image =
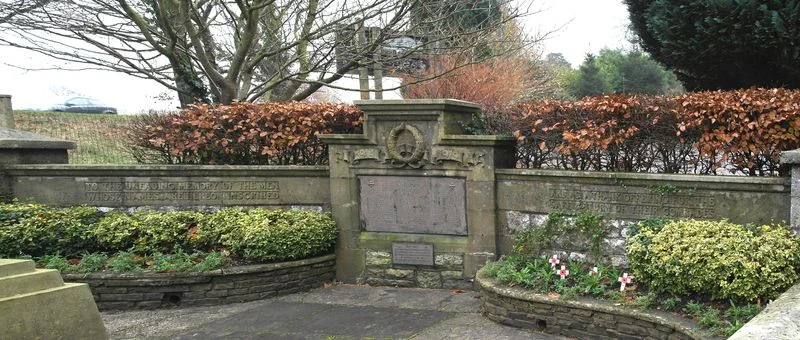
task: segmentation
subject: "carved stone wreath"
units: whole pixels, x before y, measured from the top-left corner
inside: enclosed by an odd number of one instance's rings
[[[425,141],[423,133],[416,127],[412,125],[400,124],[391,130],[387,138],[387,152],[390,159],[405,164],[410,164],[419,162],[425,156]],[[415,143],[413,152],[409,153],[402,153],[399,151],[397,146],[398,138],[403,131],[407,131],[412,134]]]

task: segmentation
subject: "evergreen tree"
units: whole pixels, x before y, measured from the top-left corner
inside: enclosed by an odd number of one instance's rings
[[[744,88],[754,86],[800,88],[800,13],[800,0],[625,0],[630,16],[632,29],[638,36],[643,49],[655,59],[674,71],[686,88],[691,90]]]
[[[574,97],[579,98],[586,96],[595,96],[613,92],[611,86],[601,73],[596,61],[596,57],[592,54],[587,54],[582,65],[579,67],[579,73],[576,81],[572,86],[570,91]]]

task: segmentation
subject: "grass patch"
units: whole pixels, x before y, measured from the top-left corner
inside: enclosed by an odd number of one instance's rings
[[[14,121],[16,129],[30,132],[54,138],[77,142],[76,150],[69,150],[69,163],[74,164],[135,164],[136,162],[128,150],[128,145],[126,133],[136,116],[130,115],[90,114],[30,111],[14,111]]]

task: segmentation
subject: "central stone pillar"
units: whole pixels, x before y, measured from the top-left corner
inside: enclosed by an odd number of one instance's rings
[[[486,261],[495,259],[497,252],[495,182],[494,170],[499,167],[513,167],[515,138],[509,137],[467,135],[464,127],[480,109],[476,104],[453,100],[378,100],[355,102],[364,113],[364,133],[360,135],[325,135],[320,138],[329,144],[331,199],[331,210],[341,231],[337,245],[337,276],[342,282],[435,288],[468,288],[475,273]]]

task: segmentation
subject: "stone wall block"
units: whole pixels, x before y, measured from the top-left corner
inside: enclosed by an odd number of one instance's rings
[[[442,278],[440,272],[426,271],[416,271],[416,282],[418,287],[423,288],[442,288]]]
[[[391,265],[391,253],[387,252],[375,251],[366,251],[366,266],[371,266],[375,267],[380,266],[387,266]]]
[[[391,279],[402,279],[413,278],[414,276],[414,270],[408,269],[398,269],[390,268],[385,270],[385,277]]]
[[[459,254],[435,254],[435,265],[445,267],[461,267],[463,264],[463,255]]]
[[[527,213],[511,210],[505,212],[505,216],[507,225],[506,226],[505,233],[509,235],[513,235],[517,233],[525,228],[531,227],[531,216]]]

